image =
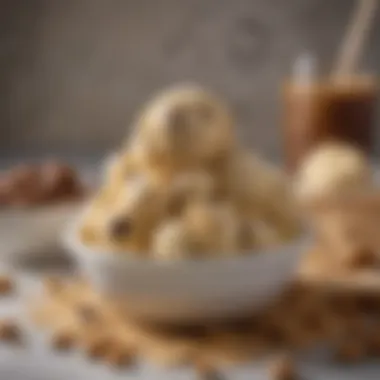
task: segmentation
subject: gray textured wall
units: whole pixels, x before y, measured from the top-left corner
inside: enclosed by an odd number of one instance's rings
[[[272,156],[280,153],[278,86],[289,68],[292,58],[303,49],[308,48],[318,53],[325,68],[330,66],[354,2],[349,0],[113,0],[0,0],[1,7],[0,18],[0,147],[1,151],[27,149],[81,151],[103,151],[112,147],[126,131],[133,114],[149,95],[166,85],[183,80],[194,80],[210,86],[230,100],[239,121],[239,131],[252,146],[257,146]],[[374,69],[380,60],[380,22],[377,22],[363,66]]]

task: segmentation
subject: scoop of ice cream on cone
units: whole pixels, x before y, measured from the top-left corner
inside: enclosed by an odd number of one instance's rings
[[[307,203],[328,197],[333,197],[340,195],[367,189],[372,186],[372,173],[370,165],[365,155],[355,148],[348,145],[335,143],[329,143],[322,145],[316,149],[305,159],[296,175],[295,182],[295,192],[299,200]]]

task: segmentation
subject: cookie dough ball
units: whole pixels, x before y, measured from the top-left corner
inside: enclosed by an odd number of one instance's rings
[[[224,256],[230,256],[238,253],[238,222],[232,208],[224,204],[214,204],[202,202],[199,202],[189,205],[183,218],[175,218],[163,224],[156,232],[153,241],[153,253],[155,258],[161,260],[172,260]]]
[[[259,159],[256,166],[257,178],[257,185],[258,198],[260,201],[258,209],[263,224],[263,228],[268,227],[277,237],[281,237],[284,241],[294,237],[299,233],[301,229],[299,208],[292,188],[291,180],[281,170],[270,163]]]
[[[253,254],[255,251],[260,252],[260,249],[270,248],[279,244],[283,242],[284,239],[278,231],[267,223],[259,220],[243,220],[240,226],[239,233],[239,249],[244,252],[250,250]]]
[[[234,141],[233,122],[230,114],[225,105],[214,95],[195,85],[181,85],[172,88],[160,94],[149,103],[137,121],[137,135],[144,147],[143,153],[145,161],[150,164],[173,172],[198,165],[205,160],[211,160],[229,150]]]
[[[194,172],[186,172],[177,176],[173,181],[170,187],[168,201],[168,214],[171,216],[180,216],[187,205],[191,202],[211,200],[215,195],[215,190],[216,186],[214,178],[209,173],[202,171],[198,171]]]
[[[162,217],[164,212],[164,206],[166,201],[164,193],[146,179],[138,178],[125,184],[117,193],[115,198],[96,199],[93,204],[89,209],[89,215],[86,219],[96,232],[95,234],[101,242],[106,244],[114,249],[122,251],[143,252],[147,251],[149,247],[152,232]],[[83,227],[87,226],[85,221]]]
[[[207,254],[226,256],[236,254],[238,249],[239,221],[238,216],[232,204],[225,202],[209,202],[201,201],[190,204],[187,208],[184,214],[184,221],[191,235],[199,246],[199,251],[203,252]]]
[[[183,221],[179,219],[174,219],[163,223],[157,230],[153,236],[152,251],[155,259],[160,260],[178,260],[196,257],[199,253],[196,249],[189,233]]]
[[[140,249],[147,249],[149,244],[150,237],[153,230],[163,216],[166,199],[163,191],[145,179],[139,178],[131,185],[121,192],[120,196],[116,203],[107,225],[107,232],[110,240],[126,248],[133,247],[137,247]]]
[[[261,205],[261,199],[263,196],[261,188],[265,185],[260,182],[263,172],[263,171],[257,157],[247,151],[239,150],[232,153],[220,169],[220,177],[219,181],[227,196],[231,198],[236,203],[238,208],[243,214],[247,213],[248,217],[252,214],[252,210],[257,210]]]
[[[332,143],[322,145],[311,153],[303,162],[295,178],[295,191],[299,200],[303,202],[311,202],[315,200],[331,197],[345,193],[353,192],[371,187],[372,181],[372,175],[369,163],[364,155],[358,150],[348,145]]]
[[[235,151],[226,162],[224,169],[220,171],[221,183],[224,190],[231,198],[235,203],[240,213],[244,216],[250,218],[260,219],[282,231],[283,235],[290,236],[298,232],[299,228],[298,210],[295,203],[288,178],[277,168],[249,152],[243,150]]]

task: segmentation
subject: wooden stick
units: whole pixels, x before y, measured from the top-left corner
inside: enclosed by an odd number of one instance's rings
[[[335,69],[333,72],[333,76],[336,80],[351,74],[356,70],[359,59],[361,58],[363,49],[374,19],[376,8],[378,4],[378,0],[359,0],[352,18],[350,22],[340,51]]]

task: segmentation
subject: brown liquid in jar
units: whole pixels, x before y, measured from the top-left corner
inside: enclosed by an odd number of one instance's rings
[[[376,82],[370,78],[361,78],[357,77],[335,83],[330,81],[302,85],[289,82],[285,87],[284,96],[284,145],[287,167],[290,172],[294,172],[306,154],[318,144],[328,141],[336,141],[345,142],[356,146],[368,154],[372,151],[375,111],[378,90]]]

